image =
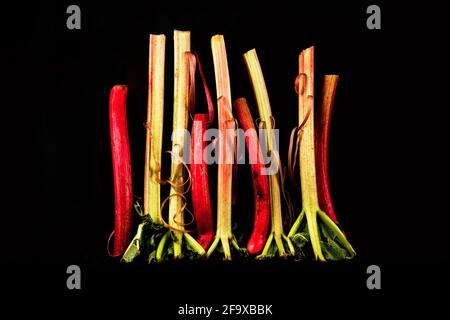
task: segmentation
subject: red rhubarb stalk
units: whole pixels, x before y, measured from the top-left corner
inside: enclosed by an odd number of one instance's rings
[[[130,152],[128,134],[126,110],[127,87],[123,85],[116,85],[111,89],[110,98],[110,131],[112,155],[114,187],[115,205],[115,220],[113,256],[119,256],[124,252],[128,245],[131,227],[132,217],[132,182]]]
[[[206,142],[203,138],[207,126],[208,118],[208,114],[195,114],[192,127],[191,140],[191,156],[192,158],[190,166],[191,176],[192,181],[191,190],[193,211],[196,223],[198,236],[197,237],[197,242],[205,249],[207,249],[214,237],[212,212],[209,188],[208,173],[208,166],[203,157],[203,151],[206,147]]]
[[[335,223],[337,219],[335,212],[331,196],[329,179],[328,158],[329,136],[331,115],[337,83],[339,76],[337,75],[325,75],[324,80],[322,94],[322,102],[315,128],[316,134],[316,147],[317,183],[319,205]]]
[[[249,154],[254,193],[254,221],[253,230],[247,245],[247,249],[250,254],[257,254],[262,250],[266,242],[269,225],[270,217],[269,187],[267,175],[265,173],[265,167],[261,150],[253,120],[245,98],[240,98],[234,101],[234,106],[240,125],[245,132],[245,137],[246,147]]]
[[[191,191],[193,211],[197,229],[197,242],[205,249],[207,249],[214,237],[213,215],[212,211],[208,175],[208,165],[203,156],[203,152],[206,148],[206,142],[203,138],[206,130],[214,119],[214,108],[212,98],[204,76],[200,61],[196,53],[187,53],[189,64],[189,72],[190,78],[189,85],[190,91],[189,108],[192,113],[195,109],[195,77],[197,63],[199,72],[202,81],[208,107],[209,114],[198,113],[194,115],[191,133],[191,161],[190,165],[191,177]]]

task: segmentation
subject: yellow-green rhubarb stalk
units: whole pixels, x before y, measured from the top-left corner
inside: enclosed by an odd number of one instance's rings
[[[139,224],[137,232],[127,249],[122,260],[126,262],[131,262],[140,254],[142,238],[145,227],[149,224],[157,224],[161,223],[160,207],[160,172],[162,140],[164,109],[164,77],[165,55],[165,35],[159,35],[151,34],[149,44],[148,95],[146,133],[146,142],[144,172],[144,212],[139,212],[140,207],[136,210],[143,215],[143,222]]]
[[[337,226],[319,206],[317,188],[315,156],[314,125],[314,47],[310,47],[301,52],[299,56],[299,85],[298,89],[299,99],[299,123],[304,123],[301,136],[299,157],[300,163],[300,174],[302,201],[302,210],[290,231],[289,236],[294,244],[301,250],[307,242],[311,242],[314,258],[321,261],[330,260],[336,260],[354,257],[355,252],[345,236]]]
[[[205,251],[197,241],[184,230],[184,219],[185,197],[184,197],[186,181],[184,171],[184,165],[182,161],[185,141],[185,135],[187,131],[188,123],[189,77],[188,52],[190,52],[190,32],[174,30],[174,97],[173,116],[171,176],[171,184],[169,203],[169,218],[168,222],[170,230],[163,236],[158,246],[156,253],[156,260],[160,261],[165,258],[164,251],[165,246],[171,244],[167,242],[172,239],[173,246],[173,258],[178,259],[183,257],[183,239],[186,239],[187,245],[199,255],[204,255]],[[172,253],[172,249],[168,250]]]
[[[244,58],[251,81],[257,104],[261,123],[265,131],[267,151],[270,155],[272,159],[272,165],[276,166],[273,172],[269,172],[270,205],[271,207],[271,231],[262,252],[257,258],[273,257],[278,252],[279,256],[284,257],[288,255],[292,255],[296,252],[290,239],[284,234],[282,220],[281,189],[281,181],[280,177],[281,163],[277,146],[275,145],[274,132],[272,125],[273,120],[269,98],[264,78],[255,48],[244,54]]]
[[[230,241],[234,248],[240,251],[237,241],[232,233],[232,226],[231,222],[232,210],[232,178],[235,142],[234,144],[236,125],[232,114],[231,103],[232,102],[226,49],[224,39],[222,35],[216,35],[211,38],[211,43],[215,74],[217,96],[218,112],[219,141],[217,147],[218,157],[219,161],[218,166],[217,213],[217,230],[214,240],[207,253],[209,257],[220,242],[223,248],[224,260],[231,260],[231,256]]]

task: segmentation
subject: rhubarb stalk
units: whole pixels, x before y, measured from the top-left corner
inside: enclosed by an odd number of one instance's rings
[[[148,97],[146,136],[145,162],[144,169],[144,214],[149,214],[154,223],[161,223],[160,210],[160,184],[162,140],[164,111],[164,77],[165,55],[165,35],[150,35],[149,62]]]
[[[110,132],[113,170],[115,205],[115,220],[113,256],[120,256],[125,250],[128,244],[132,220],[132,179],[130,153],[126,111],[127,87],[123,85],[116,85],[111,89],[109,106],[110,124]]]
[[[323,85],[321,107],[319,112],[319,116],[315,124],[316,144],[315,144],[317,172],[317,184],[319,205],[336,224],[337,219],[332,200],[330,190],[328,159],[329,133],[330,129],[331,115],[339,75],[325,75]]]
[[[186,205],[186,200],[184,196],[186,181],[184,175],[183,151],[188,122],[189,92],[189,66],[188,53],[190,50],[190,32],[174,30],[174,97],[173,116],[172,149],[171,153],[172,157],[171,169],[169,205],[169,220],[168,225],[169,229],[159,243],[156,252],[156,260],[161,261],[164,257],[164,250],[169,240],[169,245],[173,244],[173,250],[169,249],[173,254],[173,258],[178,259],[183,257],[183,239],[185,239],[188,246],[199,255],[204,255],[205,251],[201,245],[191,236],[184,229],[184,212]]]
[[[241,250],[238,245],[237,241],[232,233],[231,217],[232,203],[232,177],[234,152],[235,124],[231,106],[231,96],[230,83],[226,50],[224,39],[222,35],[216,35],[211,38],[211,43],[215,74],[218,110],[218,121],[219,135],[217,149],[219,162],[218,165],[217,211],[217,228],[215,238],[207,253],[207,257],[211,255],[221,241],[224,256],[224,260],[231,260],[230,240],[234,248]]]
[[[212,212],[209,189],[208,172],[208,165],[203,159],[203,151],[206,147],[206,142],[203,138],[207,127],[208,118],[208,114],[195,114],[192,126],[191,137],[191,156],[192,158],[190,166],[192,181],[192,185],[191,189],[193,210],[198,234],[197,240],[202,247],[206,249],[208,248],[214,236],[213,227]]]
[[[279,255],[283,257],[288,255],[285,248],[283,241],[286,243],[289,254],[294,254],[295,250],[291,241],[285,234],[283,230],[282,217],[281,193],[280,166],[280,159],[278,149],[275,144],[273,127],[272,122],[273,120],[270,103],[262,71],[255,48],[244,54],[244,58],[251,81],[256,99],[260,118],[265,130],[265,134],[267,143],[267,152],[270,153],[272,159],[277,167],[277,172],[272,172],[269,176],[270,202],[271,210],[271,231],[263,250],[259,258],[263,258],[273,256],[277,250]]]
[[[266,242],[270,219],[269,186],[261,149],[253,120],[245,98],[240,98],[234,101],[234,108],[238,118],[240,125],[245,132],[245,141],[250,160],[254,195],[254,223],[252,232],[249,240],[247,244],[247,249],[250,254],[257,254],[262,250]]]
[[[197,241],[204,249],[208,249],[214,237],[213,217],[210,196],[208,173],[208,164],[204,158],[204,151],[206,148],[206,141],[204,138],[207,128],[211,125],[214,120],[214,108],[212,98],[204,76],[200,61],[195,53],[188,53],[189,59],[190,81],[189,89],[190,87],[189,111],[195,112],[195,80],[196,68],[197,64],[202,81],[208,107],[208,114],[200,113],[195,113],[193,119],[191,134],[191,160],[190,164],[191,178],[191,191],[193,212],[197,230]]]
[[[292,240],[299,248],[303,248],[306,243],[310,240],[312,247],[315,259],[322,261],[329,259],[334,260],[354,257],[355,252],[350,244],[341,231],[336,225],[320,207],[318,201],[315,158],[314,131],[314,47],[310,47],[301,52],[299,56],[299,72],[300,78],[298,91],[299,97],[299,123],[303,124],[304,117],[308,117],[302,128],[303,132],[300,145],[300,174],[302,201],[302,210],[290,231],[289,236]],[[304,219],[306,216],[306,224]]]
[[[172,153],[181,159],[185,138],[183,131],[187,130],[188,118],[188,61],[185,53],[190,51],[190,32],[186,31],[180,31],[174,30],[174,99],[173,120]],[[184,186],[184,167],[173,157],[171,165],[171,178],[173,185],[171,185],[170,193],[171,197],[169,201],[169,225],[177,229],[184,229],[184,212],[182,212],[182,198],[173,195],[183,192]],[[175,238],[173,243],[174,253],[174,258],[180,258],[182,254],[182,232],[173,230]]]
[[[125,262],[131,262],[141,253],[141,249],[143,230],[151,232],[160,229],[157,225],[161,223],[160,204],[160,181],[162,140],[164,109],[164,77],[165,55],[165,35],[159,35],[151,34],[149,43],[148,93],[146,135],[145,159],[144,168],[144,211],[138,213],[142,214],[143,221],[139,225],[136,234],[130,243],[122,259]]]

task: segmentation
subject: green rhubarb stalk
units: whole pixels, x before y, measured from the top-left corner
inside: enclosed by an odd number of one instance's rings
[[[330,260],[334,260],[353,257],[355,252],[350,244],[341,231],[336,225],[319,206],[317,190],[316,168],[315,163],[314,124],[314,47],[310,47],[301,52],[299,59],[299,73],[304,80],[300,83],[298,91],[299,97],[299,123],[302,123],[309,112],[309,116],[302,128],[303,132],[300,145],[300,174],[302,201],[302,211],[292,227],[288,235],[298,247],[302,247],[310,240],[313,250],[315,259],[321,261]]]
[[[159,35],[151,34],[149,44],[148,102],[147,107],[146,140],[144,171],[144,208],[143,215],[147,216],[142,223],[139,224],[137,232],[124,254],[122,260],[125,262],[132,262],[141,252],[141,246],[143,231],[145,229],[152,230],[152,228],[144,228],[148,222],[149,215],[151,223],[161,224],[160,203],[160,171],[164,107],[164,75],[165,53],[165,35]],[[142,211],[137,213],[142,215]]]
[[[146,137],[145,162],[144,171],[144,214],[150,214],[151,219],[156,223],[161,223],[160,204],[160,171],[162,144],[163,121],[164,113],[164,76],[165,54],[165,35],[150,35],[149,62],[149,72],[148,103],[147,114]]]
[[[255,48],[244,54],[244,58],[251,81],[256,99],[260,118],[266,130],[267,150],[278,169],[275,173],[269,175],[270,202],[271,208],[271,230],[265,246],[261,254],[258,258],[263,258],[273,256],[275,251],[278,251],[279,255],[283,257],[294,254],[295,250],[291,241],[285,234],[283,230],[282,219],[281,190],[280,169],[280,161],[279,152],[274,139],[274,132],[272,126],[272,113],[268,94],[264,78]]]
[[[187,130],[188,118],[188,93],[186,89],[188,88],[188,65],[185,53],[190,51],[190,31],[182,31],[174,30],[174,97],[173,120],[172,153],[181,158],[185,139],[182,130]],[[171,196],[183,192],[184,186],[184,171],[181,163],[172,158],[171,169],[171,179],[174,185],[171,184],[169,204],[169,225],[180,230],[184,230],[184,215],[181,211],[183,205],[182,198],[177,196]],[[173,245],[174,258],[181,258],[183,234],[179,231],[173,231],[175,237]]]
[[[208,258],[212,254],[220,242],[223,248],[224,260],[231,260],[231,253],[230,242],[235,249],[241,250],[232,232],[231,216],[232,206],[232,174],[233,166],[234,146],[231,142],[235,139],[229,136],[235,134],[235,124],[233,114],[232,116],[231,101],[232,101],[225,43],[222,35],[216,35],[211,38],[211,43],[215,74],[218,110],[219,143],[218,147],[219,157],[218,169],[217,210],[217,230],[214,240],[207,253]]]
[[[150,253],[150,258],[155,258],[157,262],[170,257],[177,259],[185,257],[184,252],[189,256],[193,256],[189,253],[194,251],[194,256],[204,256],[205,250],[185,231],[184,212],[186,205],[186,199],[184,195],[187,191],[185,188],[186,181],[184,176],[185,170],[185,165],[183,161],[183,150],[188,122],[188,100],[189,82],[188,56],[187,54],[190,50],[190,32],[174,30],[174,94],[173,117],[172,149],[169,153],[172,155],[170,183],[170,195],[161,205],[159,218],[163,225],[169,229],[160,237],[159,242],[154,250]],[[169,211],[168,224],[162,219],[161,212],[167,200],[169,203]],[[182,241],[186,238],[186,244]]]
[[[205,251],[194,239],[184,232],[184,197],[178,196],[184,193],[185,180],[184,175],[184,165],[180,160],[183,156],[183,150],[188,123],[188,115],[189,69],[187,52],[190,52],[190,32],[174,30],[174,99],[173,124],[172,145],[171,184],[169,204],[169,226],[173,235],[173,258],[178,259],[183,257],[183,238],[188,238],[187,244],[199,255],[204,255]]]

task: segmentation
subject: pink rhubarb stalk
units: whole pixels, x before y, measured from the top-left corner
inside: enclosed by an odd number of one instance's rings
[[[190,91],[189,108],[192,113],[195,109],[195,81],[196,67],[198,63],[198,70],[202,80],[209,112],[208,114],[198,113],[194,114],[191,133],[191,161],[190,165],[191,177],[191,191],[193,211],[197,229],[197,242],[205,249],[207,249],[214,237],[213,217],[211,204],[208,173],[208,165],[204,158],[203,153],[207,146],[204,136],[207,128],[211,125],[214,120],[214,108],[210,92],[205,79],[199,58],[195,53],[187,53],[189,64],[189,69],[190,81],[189,85]]]
[[[115,203],[115,220],[113,256],[119,256],[124,252],[128,245],[132,220],[132,179],[130,153],[126,111],[127,87],[122,85],[116,85],[111,89],[109,110],[110,118],[110,132],[112,156]]]
[[[206,147],[206,142],[203,138],[207,126],[208,118],[208,114],[195,114],[192,126],[191,141],[191,154],[192,160],[190,166],[192,182],[191,186],[193,211],[195,219],[198,234],[197,241],[204,249],[208,248],[214,236],[213,225],[211,202],[210,197],[208,175],[208,166],[203,157],[203,151]]]
[[[318,118],[315,124],[316,142],[317,185],[318,191],[319,205],[335,223],[337,219],[335,212],[330,191],[329,175],[328,162],[329,156],[328,152],[331,115],[337,83],[339,76],[337,75],[325,75],[323,84],[321,108],[318,114]]]

